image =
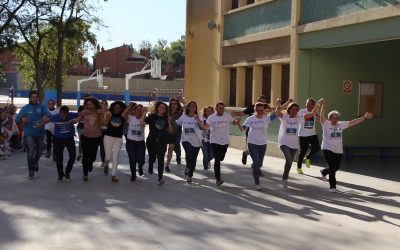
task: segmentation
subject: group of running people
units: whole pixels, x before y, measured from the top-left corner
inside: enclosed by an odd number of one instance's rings
[[[240,117],[235,118],[225,111],[224,102],[217,102],[215,109],[211,106],[204,107],[200,116],[195,100],[184,105],[181,98],[171,98],[169,104],[155,101],[148,111],[142,104],[130,103],[126,105],[120,101],[113,102],[108,109],[107,101],[99,102],[96,98],[89,96],[85,97],[84,102],[77,112],[70,112],[68,106],[62,106],[57,114],[38,102],[38,91],[31,91],[29,95],[29,103],[21,109],[15,119],[16,123],[24,122],[24,136],[27,153],[29,175],[31,179],[39,169],[38,162],[43,149],[44,126],[53,123],[52,140],[54,146],[53,157],[57,164],[58,180],[71,180],[70,176],[75,160],[82,160],[83,180],[87,182],[100,145],[104,174],[108,175],[110,162],[112,166],[111,175],[111,182],[118,182],[117,173],[121,148],[123,144],[123,136],[126,140],[125,146],[128,155],[132,181],[136,180],[137,172],[141,177],[144,173],[146,147],[148,154],[148,174],[153,174],[153,167],[157,159],[158,186],[165,183],[163,176],[164,170],[169,173],[173,150],[177,153],[176,162],[181,163],[180,147],[181,143],[185,152],[187,182],[191,184],[197,160],[200,149],[203,153],[203,168],[206,173],[211,166],[210,161],[214,158],[214,173],[217,187],[224,183],[221,177],[221,163],[224,159],[229,143],[229,132],[230,124],[237,125],[242,130],[247,130],[247,147],[252,160],[252,171],[257,191],[262,189],[260,183],[261,169],[267,146],[266,127],[278,117],[281,122],[278,138],[278,144],[286,159],[282,181],[283,188],[287,190],[289,172],[299,147],[301,150],[298,163],[298,173],[303,173],[301,168],[304,156],[307,168],[309,167],[311,156],[319,151],[319,144],[315,129],[315,121],[320,120],[323,130],[322,151],[328,167],[320,171],[324,180],[329,174],[330,190],[336,191],[335,172],[339,169],[342,152],[342,131],[372,117],[372,113],[367,113],[362,117],[346,122],[339,122],[339,112],[331,111],[326,119],[324,107],[326,100],[320,99],[317,103],[312,99],[307,99],[307,109],[299,111],[299,105],[290,100],[284,104],[278,99],[274,108],[265,102],[265,96],[261,96],[247,119],[241,124],[240,114],[232,113]],[[76,158],[75,137],[75,123],[78,123],[79,145],[79,154]],[[63,157],[64,147],[68,150],[69,157],[65,171],[63,165]],[[149,126],[149,133],[145,140],[145,125]],[[308,145],[311,145],[311,152],[306,156]],[[164,167],[164,161],[167,153],[167,163]]]

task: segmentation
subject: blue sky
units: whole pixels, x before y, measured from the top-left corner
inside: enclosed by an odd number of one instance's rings
[[[185,34],[186,16],[186,0],[109,0],[106,2],[100,1],[103,9],[96,14],[108,28],[100,28],[100,30],[92,30],[97,35],[98,43],[106,49],[120,46],[124,43],[133,45],[133,47],[138,48],[138,44],[144,40],[149,40],[153,45],[160,38],[165,39],[169,42],[179,39]]]

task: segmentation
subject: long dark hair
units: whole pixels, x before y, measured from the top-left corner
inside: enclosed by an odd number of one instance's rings
[[[169,100],[169,115],[173,116],[171,115],[173,115],[172,112],[171,104],[172,102],[176,102],[178,107],[177,112],[179,114],[183,113],[183,111],[182,107],[180,103],[176,98],[172,97]]]
[[[84,105],[86,105],[89,101],[93,103],[96,109],[100,109],[101,108],[100,103],[96,98],[89,96],[90,97],[86,97],[84,101]]]
[[[155,110],[154,114],[158,114],[158,109],[161,105],[165,105],[166,109],[164,116],[168,116],[169,112],[169,108],[167,104],[163,102],[160,101],[156,103]]]
[[[121,114],[124,109],[125,111],[126,106],[124,102],[120,101],[117,101],[113,102],[110,106],[109,111],[113,114],[115,114],[115,111],[114,110],[116,105],[119,105],[121,108]]]
[[[185,110],[185,114],[188,115],[189,115],[189,108],[192,103],[194,103],[196,105],[196,109],[195,114],[197,115],[198,114],[197,107],[197,103],[194,101],[190,101],[187,105]]]

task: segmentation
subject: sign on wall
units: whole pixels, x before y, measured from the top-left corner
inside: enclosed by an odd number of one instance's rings
[[[364,81],[359,83],[359,106],[358,115],[363,116],[367,112],[373,113],[374,117],[378,117],[382,116],[383,83],[379,81]]]
[[[346,95],[350,95],[352,91],[352,81],[348,80],[344,80],[343,83],[343,93]]]

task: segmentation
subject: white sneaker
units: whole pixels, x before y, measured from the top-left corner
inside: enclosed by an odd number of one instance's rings
[[[332,193],[336,193],[337,192],[336,188],[330,188],[329,192],[330,191]]]
[[[208,169],[211,169],[211,163],[209,161],[208,165]]]
[[[289,189],[288,188],[288,180],[282,180],[282,188],[285,190]]]
[[[255,185],[257,191],[262,191],[262,186],[260,184],[256,184],[258,185]]]
[[[323,175],[323,169],[320,170],[321,175],[321,179],[325,182],[327,182],[327,179],[325,175]]]

